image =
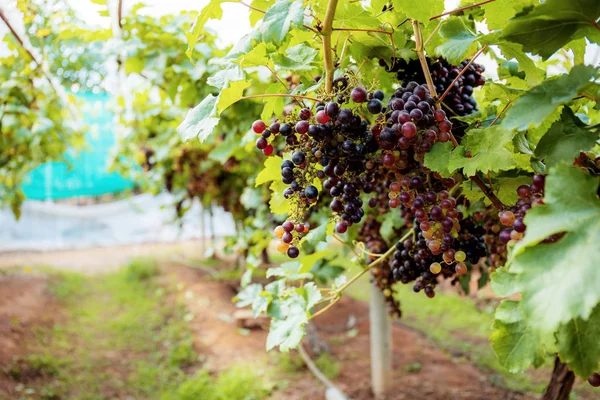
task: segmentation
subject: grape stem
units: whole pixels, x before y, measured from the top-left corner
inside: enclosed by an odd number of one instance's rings
[[[325,80],[325,90],[327,94],[330,94],[333,88],[333,80],[334,70],[331,41],[331,35],[333,31],[333,22],[338,2],[338,0],[328,0],[327,7],[321,30],[324,56]]]
[[[332,236],[352,252],[358,257],[360,257],[360,255],[354,248],[344,241],[344,240],[334,233]]]
[[[468,69],[471,66],[475,59],[487,49],[488,45],[486,44],[474,55],[465,67],[461,70],[457,76],[448,87],[446,90],[438,100],[441,103],[449,92],[451,91],[455,84],[460,78]]]
[[[512,102],[512,100],[509,100],[502,110],[500,112],[495,118],[490,125],[491,128],[499,119],[507,109],[510,105]]]
[[[422,34],[419,22],[415,20],[411,20],[414,32],[416,45],[415,50],[418,56],[427,84],[430,94],[434,99],[438,96],[431,75],[423,47]],[[470,178],[482,191],[495,207],[500,210],[506,208],[502,202],[496,196],[477,175],[470,177]],[[443,95],[436,101],[436,109],[440,109],[440,105],[445,96],[453,86],[456,81],[466,71],[476,58],[478,56],[487,48],[487,44],[478,51],[478,52],[462,70]],[[450,139],[454,147],[458,147],[458,142],[450,130],[449,133]]]
[[[431,17],[429,20],[433,20],[448,15],[454,14],[462,11],[480,6],[489,3],[496,1],[494,0],[487,0],[481,2],[466,6],[462,7]]]
[[[343,292],[351,285],[355,282],[361,277],[368,271],[372,268],[382,263],[393,254],[396,250],[395,246],[391,246],[385,253],[379,255],[378,254],[379,258],[364,267],[362,271],[357,274],[344,284],[338,288],[332,295],[323,301],[331,301],[328,305],[309,317],[311,319],[316,317],[322,314],[338,302],[341,298]],[[398,240],[400,242],[405,240],[413,234],[414,230],[410,229],[403,237]],[[361,260],[361,264],[363,263]]]

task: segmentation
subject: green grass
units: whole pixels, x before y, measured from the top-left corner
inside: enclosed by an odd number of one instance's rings
[[[23,387],[23,398],[86,400],[106,400],[116,398],[141,398],[151,400],[179,400],[192,399],[215,400],[248,400],[261,399],[274,388],[257,368],[237,368],[225,371],[215,378],[202,369],[199,356],[194,349],[192,332],[186,320],[187,310],[177,300],[176,289],[162,286],[158,283],[159,267],[152,259],[137,259],[118,272],[107,275],[90,277],[73,273],[51,272],[50,289],[62,304],[66,314],[61,325],[37,330],[35,336],[39,349],[45,349],[38,354],[32,354],[6,368],[12,377],[18,381],[24,369],[44,377],[43,386]]]

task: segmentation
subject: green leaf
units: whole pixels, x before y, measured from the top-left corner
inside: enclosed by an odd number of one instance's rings
[[[251,284],[247,286],[234,297],[234,301],[237,307],[244,307],[249,305],[253,303],[258,296],[259,296],[263,289],[261,284]]]
[[[186,54],[190,60],[193,60],[193,51],[200,38],[205,34],[204,28],[206,23],[209,19],[220,19],[222,16],[221,4],[227,0],[211,0],[201,11],[198,15],[190,32],[186,32],[185,34],[188,41],[188,49],[186,50]]]
[[[440,35],[446,40],[441,45],[436,48],[436,52],[437,52],[447,59],[450,63],[458,65],[465,59],[467,55],[474,53],[476,50],[476,41],[479,37],[467,27],[461,18],[450,18],[442,25],[439,31]]]
[[[217,110],[219,114],[221,113],[230,106],[241,99],[242,96],[245,89],[251,85],[251,82],[246,80],[231,82],[227,88],[221,90],[217,104]]]
[[[228,83],[242,80],[245,78],[245,74],[239,66],[235,65],[231,65],[227,68],[219,71],[208,77],[207,82],[210,85],[215,87],[219,89],[223,89],[227,87],[230,84]]]
[[[252,309],[254,318],[256,318],[262,313],[266,313],[266,312],[271,301],[272,297],[268,292],[262,291],[259,295],[255,297],[254,301],[252,303]]]
[[[277,67],[284,69],[298,71],[310,70],[314,68],[313,62],[318,55],[318,51],[304,44],[299,44],[286,50],[286,55],[276,54],[273,59]]]
[[[272,191],[271,198],[269,202],[269,206],[272,213],[277,214],[287,214],[290,204],[288,200],[283,196],[283,192],[288,186],[280,180],[275,180],[270,186],[270,190]]]
[[[134,56],[135,57],[128,57],[125,62],[125,72],[126,74],[135,73],[139,73],[143,71],[144,67],[144,63],[142,59]]]
[[[320,260],[324,259],[327,255],[331,254],[331,250],[324,250],[320,251],[308,255],[304,255],[300,260],[301,266],[299,273],[308,273],[312,268],[314,264]]]
[[[505,129],[501,126],[493,126],[493,127],[482,129],[472,129],[467,132],[460,145],[453,151],[448,164],[448,170],[453,171],[462,168],[465,175],[470,176],[474,175],[479,171],[486,173],[490,171],[494,172],[513,168],[516,164],[513,153],[506,148],[507,144],[511,143],[514,133]]]
[[[266,158],[264,162],[264,167],[262,171],[258,174],[255,180],[255,187],[267,182],[281,180],[281,164],[283,160],[281,157],[274,155]]]
[[[281,310],[280,315],[286,317],[283,320],[279,319],[272,320],[269,334],[267,338],[266,347],[267,351],[279,345],[281,351],[287,351],[292,348],[296,348],[300,343],[305,333],[305,325],[308,321],[307,311],[307,303],[305,298],[295,291],[294,293],[280,303]]]
[[[501,37],[506,40],[522,44],[524,51],[539,54],[546,60],[559,49],[571,41],[585,36],[592,30],[595,22],[600,16],[600,3],[596,0],[548,0],[529,11],[514,18],[503,28]]]
[[[504,27],[509,19],[513,18],[517,13],[522,11],[526,7],[538,4],[538,0],[496,0],[481,6],[485,11],[486,22],[490,30],[497,30]]]
[[[380,233],[383,238],[387,241],[391,240],[395,235],[395,229],[398,229],[404,226],[405,221],[401,217],[399,212],[388,212],[385,216],[380,228]]]
[[[548,167],[554,166],[562,162],[567,162],[572,163],[576,156],[582,151],[588,151],[594,146],[599,137],[598,130],[586,129],[586,125],[578,118],[575,116],[569,107],[564,107],[560,120],[554,123],[546,133],[540,140],[535,150],[535,155],[539,158],[543,160]]]
[[[266,42],[271,42],[280,45],[291,28],[301,25],[304,19],[304,11],[303,2],[300,0],[290,1],[292,0],[277,0],[274,5],[267,9],[260,27],[260,32],[262,40]]]
[[[599,69],[583,65],[577,65],[570,70],[569,74],[565,74],[553,79],[548,79],[541,84],[533,88],[517,99],[512,106],[508,110],[504,119],[502,125],[508,129],[512,129],[525,130],[531,126],[534,127],[538,126],[555,110],[561,105],[569,102],[588,86],[592,78],[598,75]]]
[[[306,301],[306,309],[310,309],[322,299],[321,293],[314,282],[309,282],[302,287],[297,290],[302,294]]]
[[[440,173],[441,176],[447,178],[453,174],[448,170],[448,164],[452,155],[452,150],[455,148],[451,142],[447,142],[443,143],[439,142],[434,144],[430,151],[425,154],[424,165],[431,170]]]
[[[534,86],[540,84],[544,78],[544,71],[536,67],[532,59],[525,53],[521,50],[521,46],[518,44],[507,42],[502,42],[497,45],[507,60],[516,59],[518,63],[519,68],[526,74],[525,79],[530,86]]]
[[[299,261],[291,261],[289,262],[283,263],[278,267],[268,269],[266,277],[268,278],[275,277],[281,277],[291,281],[296,280],[304,279],[308,279],[313,278],[311,274],[306,272],[302,273],[300,271],[301,265]]]
[[[525,222],[528,227],[524,237],[515,247],[509,258],[509,272],[518,275],[522,294],[522,309],[533,325],[541,331],[554,332],[560,324],[576,318],[587,319],[600,300],[600,268],[600,253],[597,246],[600,241],[600,202],[596,194],[599,181],[596,177],[589,176],[577,168],[562,164],[551,169],[546,179],[544,205],[535,206],[526,213]],[[540,244],[546,237],[564,232],[564,236],[554,243]]]
[[[568,364],[570,370],[583,379],[587,378],[600,369],[600,338],[600,306],[596,306],[590,317],[586,320],[579,318],[574,319],[565,324],[560,327],[556,336],[558,344],[558,353],[561,361]]]
[[[532,328],[528,325],[521,312],[519,306],[519,302],[511,300],[503,300],[496,310],[496,317],[490,339],[492,346],[500,364],[510,372],[515,373],[523,371],[533,365],[540,365],[543,361],[544,353],[540,346],[539,339]]]
[[[401,11],[409,18],[423,22],[427,22],[433,16],[441,14],[444,10],[444,2],[439,0],[422,0],[418,1],[410,0],[393,0],[394,12]]]
[[[217,111],[217,103],[219,98],[209,94],[202,102],[188,112],[184,120],[177,129],[182,139],[186,141],[192,138],[198,137],[201,142],[211,135],[218,124],[220,119],[218,118]]]

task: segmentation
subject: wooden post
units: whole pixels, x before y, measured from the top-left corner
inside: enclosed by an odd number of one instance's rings
[[[391,382],[392,360],[391,326],[383,293],[375,285],[371,285],[370,306],[370,339],[372,390],[375,398],[381,398],[389,387]]]

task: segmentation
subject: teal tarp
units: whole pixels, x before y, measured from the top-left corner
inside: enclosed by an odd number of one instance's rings
[[[68,164],[64,162],[54,162],[44,164],[31,172],[22,187],[27,198],[36,200],[55,199],[61,199],[80,196],[97,196],[109,193],[117,193],[133,187],[133,182],[123,179],[118,173],[109,173],[108,168],[110,161],[110,152],[115,143],[114,118],[108,107],[109,96],[104,94],[85,93],[76,95],[83,101],[83,124],[87,125],[86,142],[86,150],[67,155]]]

